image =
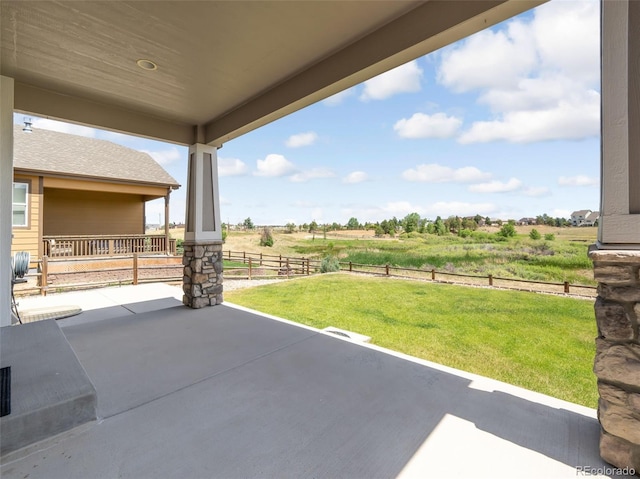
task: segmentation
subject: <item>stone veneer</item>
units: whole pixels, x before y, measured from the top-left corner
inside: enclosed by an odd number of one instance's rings
[[[640,473],[640,341],[639,334],[640,312],[640,251],[594,250],[589,253],[594,263],[594,275],[599,284],[595,308],[598,332],[594,370],[598,380],[599,400],[598,415],[601,426],[600,452],[603,459],[615,466],[622,468],[629,467]]]
[[[222,242],[185,242],[183,258],[184,271],[183,282],[183,304],[195,309],[221,304],[223,300],[223,271]]]

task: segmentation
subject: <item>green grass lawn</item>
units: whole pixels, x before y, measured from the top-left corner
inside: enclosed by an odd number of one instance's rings
[[[496,379],[593,408],[597,406],[596,381],[592,369],[597,331],[591,301],[522,292],[502,291],[412,281],[331,274],[225,293],[225,300],[317,328],[332,326],[371,336],[374,344],[442,364]]]

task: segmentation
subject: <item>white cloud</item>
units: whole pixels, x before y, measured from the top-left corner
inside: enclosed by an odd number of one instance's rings
[[[579,175],[575,176],[569,177],[562,176],[558,178],[558,184],[561,186],[595,186],[599,184],[599,180],[596,178],[589,177],[585,175]]]
[[[290,179],[293,182],[305,182],[311,179],[328,178],[335,177],[335,173],[331,170],[326,168],[313,168],[313,169],[305,171],[292,175]]]
[[[437,164],[422,164],[414,168],[406,170],[402,173],[402,178],[408,181],[413,181],[433,183],[444,183],[449,182],[466,183],[486,180],[490,178],[491,174],[482,171],[474,167],[466,167],[455,169]]]
[[[400,93],[411,93],[420,91],[421,87],[421,79],[424,71],[418,66],[417,61],[414,60],[388,71],[369,80],[364,83],[364,90],[360,97],[360,101],[379,100],[385,99]]]
[[[264,160],[257,160],[257,170],[254,174],[257,176],[274,177],[278,177],[285,176],[294,172],[296,169],[295,165],[289,161],[284,156],[277,154],[268,154]]]
[[[96,138],[98,130],[89,127],[67,123],[49,119],[35,118],[32,123],[32,127],[35,128],[48,130],[71,134],[92,138]]]
[[[598,135],[600,130],[600,95],[594,91],[586,92],[581,101],[561,100],[554,107],[541,110],[523,110],[511,112],[505,112],[498,120],[474,122],[470,129],[461,135],[457,141],[463,144],[504,140],[517,143],[524,143],[537,141],[579,139]]]
[[[450,202],[437,202],[432,204],[427,207],[425,212],[431,215],[438,215],[444,218],[452,215],[467,216],[478,214],[487,215],[494,213],[498,208],[492,203],[472,203],[466,202],[452,201]]]
[[[244,162],[239,159],[233,158],[218,158],[218,171],[220,177],[235,176],[240,176],[248,174],[248,166]]]
[[[352,184],[360,183],[368,180],[369,176],[365,172],[361,171],[353,171],[343,178],[343,183]]]
[[[522,192],[525,196],[534,197],[540,197],[547,196],[551,195],[551,190],[547,187],[527,187],[522,190]]]
[[[397,132],[400,137],[413,139],[420,138],[448,138],[454,136],[462,124],[462,120],[454,116],[448,116],[443,113],[437,113],[433,115],[429,115],[422,113],[416,113],[408,119],[404,118],[396,122],[393,128]]]
[[[347,98],[353,95],[355,91],[354,88],[349,88],[329,97],[322,101],[323,104],[327,106],[336,106],[342,104],[345,100]]]
[[[489,30],[481,32],[444,51],[437,75],[439,82],[456,92],[480,91],[479,103],[487,105],[492,113],[492,119],[473,123],[471,127],[459,137],[460,144],[503,140],[521,143],[552,140],[574,140],[597,136],[599,132],[600,99],[599,88],[599,3],[595,0],[576,2],[550,2],[535,9],[532,20],[516,19],[508,22],[506,29],[498,31]]]
[[[173,147],[167,150],[154,151],[144,150],[139,150],[150,155],[155,161],[161,165],[166,165],[175,161],[179,160],[181,157],[180,151],[175,147]]]
[[[471,185],[467,188],[470,192],[486,194],[487,193],[500,193],[511,192],[520,189],[522,186],[522,182],[515,178],[510,178],[507,182],[503,182],[496,180],[489,182]]]
[[[301,133],[290,136],[285,142],[286,146],[291,148],[295,148],[312,145],[318,139],[318,135],[312,131],[308,131],[310,132]]]

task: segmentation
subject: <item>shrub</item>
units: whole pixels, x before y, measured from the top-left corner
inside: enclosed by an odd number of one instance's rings
[[[463,229],[459,232],[459,236],[463,238],[466,238],[472,235],[472,230],[468,229]]]
[[[529,237],[533,240],[537,240],[541,239],[541,235],[536,229],[532,229],[529,234]]]
[[[512,223],[508,223],[503,225],[498,233],[501,236],[505,238],[510,237],[514,237],[516,233],[515,227]]]
[[[555,240],[555,235],[552,233],[548,233],[544,235],[544,239],[547,241],[551,241]]]
[[[266,227],[264,227],[261,234],[260,241],[260,246],[265,246],[269,247],[273,246],[274,242],[274,241],[270,228]]]
[[[335,272],[340,270],[339,262],[337,258],[332,256],[327,256],[321,261],[320,272],[323,273],[331,272]]]

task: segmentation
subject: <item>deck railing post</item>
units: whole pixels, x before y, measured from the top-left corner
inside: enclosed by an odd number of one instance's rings
[[[41,281],[41,288],[40,288],[42,296],[46,296],[47,292],[48,280],[48,256],[45,254],[42,258]]]
[[[136,285],[138,284],[138,254],[134,252],[133,257],[133,284]]]

